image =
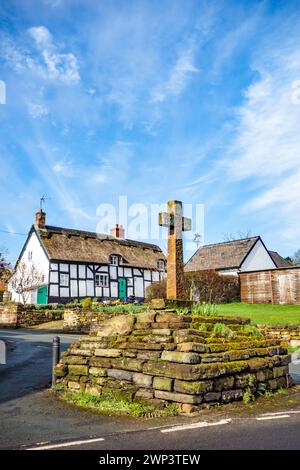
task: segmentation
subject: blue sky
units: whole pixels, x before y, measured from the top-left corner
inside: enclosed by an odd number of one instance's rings
[[[160,203],[175,198],[190,204],[205,204],[205,243],[222,241],[225,233],[248,232],[261,235],[267,246],[286,256],[300,248],[300,131],[300,1],[285,1],[117,0],[2,0],[0,4],[0,79],[6,83],[6,105],[0,105],[0,230],[24,233],[28,231],[42,194],[51,198],[46,203],[47,223],[96,231],[98,220],[96,209],[102,202],[117,205],[119,195],[128,195],[128,203]],[[0,246],[7,246],[11,261],[16,259],[25,237],[0,231]],[[164,248],[165,241],[151,240]]]

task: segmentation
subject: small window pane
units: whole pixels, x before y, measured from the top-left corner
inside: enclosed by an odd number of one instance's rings
[[[69,275],[67,274],[60,274],[60,285],[63,286],[68,286],[69,284]]]

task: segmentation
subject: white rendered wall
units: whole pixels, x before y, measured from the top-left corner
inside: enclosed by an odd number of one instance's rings
[[[30,237],[27,244],[26,248],[23,253],[19,261],[19,266],[22,262],[30,269],[34,265],[38,272],[42,275],[44,275],[44,280],[43,285],[48,284],[49,280],[49,262],[45,253],[37,236],[35,232],[33,232]],[[11,293],[12,299],[17,302],[22,302],[20,295],[16,292],[8,285],[8,289]],[[37,300],[37,289],[33,289],[32,293],[28,297],[27,303],[35,303]],[[29,252],[32,252],[32,260],[28,260]]]
[[[276,266],[265,247],[259,239],[258,241],[249,254],[241,266],[240,271],[252,271],[268,269],[272,268],[276,268]]]

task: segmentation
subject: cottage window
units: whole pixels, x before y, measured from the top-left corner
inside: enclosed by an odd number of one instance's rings
[[[109,283],[108,274],[96,274],[95,279],[96,288],[97,287],[108,287]]]
[[[29,251],[28,254],[28,261],[32,261],[32,251]]]
[[[164,270],[165,268],[165,264],[164,260],[158,260],[157,265],[159,270]]]
[[[118,264],[119,260],[119,259],[118,255],[111,255],[110,258],[110,264],[113,265],[117,266],[119,263]]]
[[[60,274],[60,286],[64,286],[67,287],[69,286],[69,275],[67,274]]]

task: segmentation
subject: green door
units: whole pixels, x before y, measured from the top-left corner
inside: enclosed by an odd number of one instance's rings
[[[120,278],[118,279],[119,293],[119,299],[125,299],[123,298],[127,297],[127,283],[126,278]]]
[[[37,299],[37,304],[47,304],[47,286],[42,287],[38,288]]]

